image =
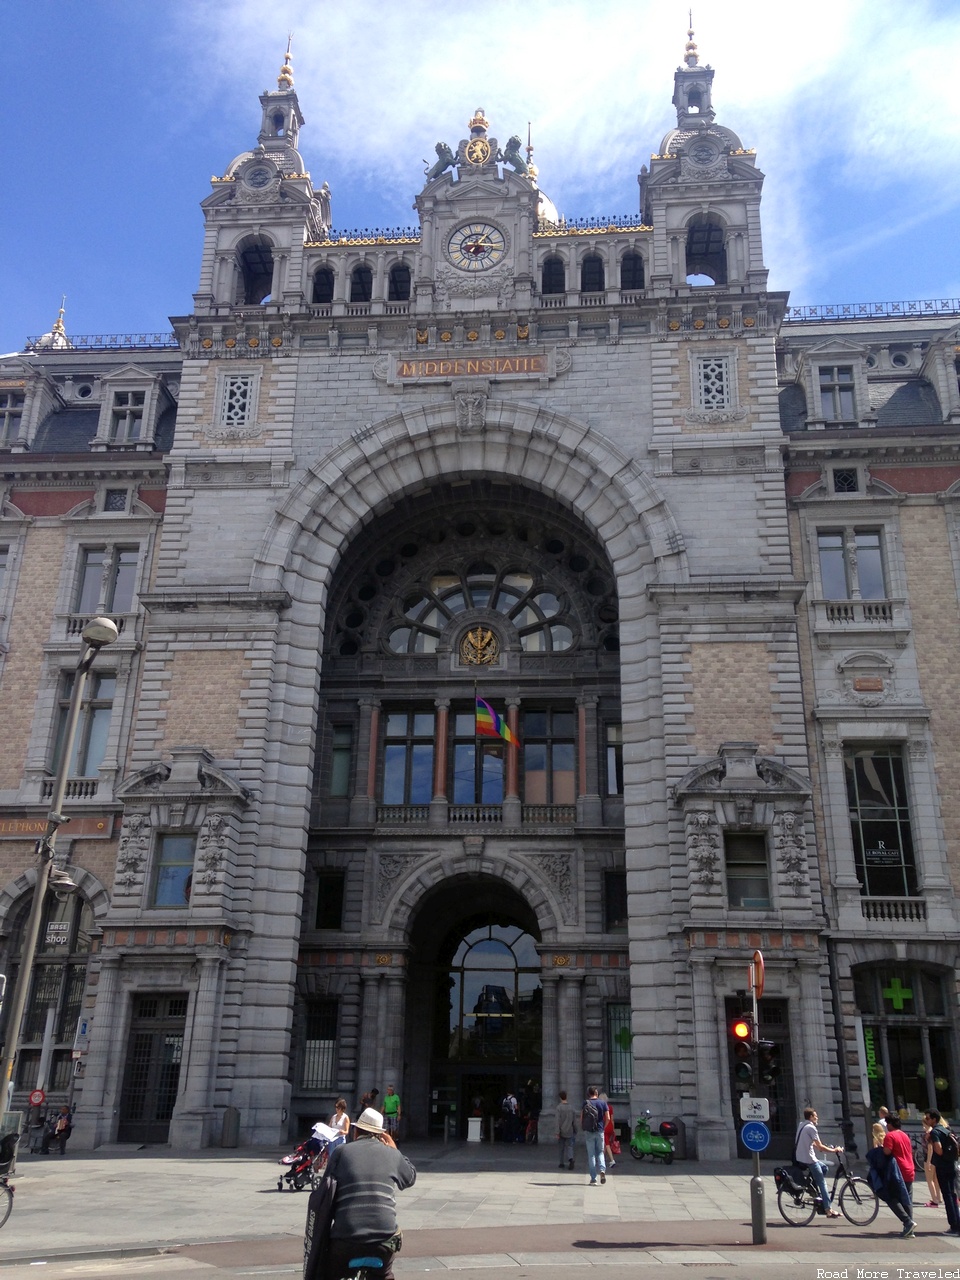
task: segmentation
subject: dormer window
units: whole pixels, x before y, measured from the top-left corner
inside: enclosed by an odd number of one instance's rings
[[[0,391],[0,446],[7,445],[13,445],[19,437],[20,427],[25,401],[25,392],[12,391]]]
[[[143,422],[146,396],[144,391],[116,391],[113,395],[111,412],[110,443],[122,445],[137,443],[143,436]]]
[[[821,415],[824,421],[836,425],[857,425],[854,389],[854,371],[851,365],[843,366],[820,366],[818,372],[821,407]]]

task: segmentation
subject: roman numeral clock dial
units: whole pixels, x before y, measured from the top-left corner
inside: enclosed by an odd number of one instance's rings
[[[479,221],[465,224],[455,229],[448,240],[447,249],[449,259],[456,268],[471,273],[481,272],[498,264],[504,257],[506,250],[505,235],[493,224]]]

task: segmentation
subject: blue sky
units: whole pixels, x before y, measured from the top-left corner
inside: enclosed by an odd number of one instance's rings
[[[11,351],[50,327],[64,292],[68,333],[165,331],[169,315],[188,313],[196,284],[203,225],[199,203],[234,155],[254,145],[260,117],[258,93],[275,86],[289,31],[293,31],[295,83],[305,116],[300,148],[315,184],[330,183],[336,227],[410,225],[426,159],[441,138],[455,147],[478,104],[501,140],[532,126],[541,186],[566,217],[636,211],[638,172],[674,121],[671,80],[685,43],[688,0],[488,0],[480,6],[455,0],[409,0],[401,5],[362,0],[343,6],[309,0],[9,0],[0,7],[0,116],[8,148],[0,208],[7,258],[0,295],[0,351]],[[766,176],[763,210],[764,246],[773,288],[790,290],[793,303],[873,301],[960,296],[960,115],[955,106],[956,67],[960,64],[960,1],[951,0],[807,0],[802,6],[759,0],[699,0],[693,16],[701,60],[714,66],[717,121],[736,130]]]

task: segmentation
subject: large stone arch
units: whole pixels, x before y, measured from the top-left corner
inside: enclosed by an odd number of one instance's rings
[[[15,914],[25,895],[35,887],[37,879],[37,869],[31,866],[0,888],[0,942],[9,935]],[[98,878],[81,866],[71,862],[69,866],[69,873],[82,895],[90,905],[96,921],[100,923],[105,916],[110,903],[109,894]]]
[[[559,926],[570,919],[569,886],[571,882],[571,869],[567,866],[566,875],[556,859],[569,860],[567,855],[523,857],[499,854],[495,862],[481,852],[465,848],[459,851],[427,858],[390,854],[390,868],[384,868],[384,859],[379,860],[376,894],[385,877],[385,870],[393,871],[397,862],[409,861],[412,865],[399,868],[399,874],[385,878],[395,882],[387,893],[380,895],[384,941],[405,945],[422,907],[438,887],[460,881],[465,885],[482,878],[511,889],[535,917],[542,942],[556,941]]]
[[[484,426],[478,430],[459,429],[454,401],[402,411],[368,426],[318,460],[278,510],[265,535],[253,569],[251,587],[262,590],[278,589],[300,555],[312,565],[314,576],[326,581],[355,529],[389,507],[398,496],[448,476],[505,475],[557,498],[578,515],[606,547],[620,580],[642,547],[654,558],[659,582],[683,582],[689,576],[682,534],[662,495],[640,466],[592,428],[534,405],[492,400],[487,402]],[[307,549],[301,537],[309,532],[312,545]]]

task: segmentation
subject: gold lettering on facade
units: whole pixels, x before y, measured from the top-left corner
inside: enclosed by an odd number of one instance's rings
[[[469,376],[524,375],[540,376],[548,372],[547,356],[542,355],[530,356],[449,358],[431,360],[425,359],[399,359],[397,363],[397,377],[401,380],[410,380],[435,378],[450,379]]]

